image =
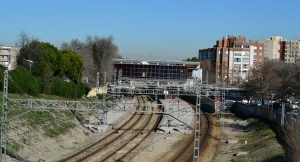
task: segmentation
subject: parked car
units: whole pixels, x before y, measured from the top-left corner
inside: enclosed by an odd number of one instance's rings
[[[252,101],[252,104],[258,106],[262,106],[262,103],[260,101],[256,100],[257,101]]]
[[[284,109],[285,113],[292,111],[293,109],[289,107],[288,107]],[[282,108],[279,108],[278,110],[277,108],[277,112],[281,113],[282,112]]]
[[[294,112],[293,113],[294,115],[298,115],[298,110],[293,110]]]

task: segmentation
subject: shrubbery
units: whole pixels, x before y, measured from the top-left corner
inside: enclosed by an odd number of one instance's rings
[[[29,95],[36,96],[43,93],[44,85],[43,81],[41,78],[32,76],[29,71],[21,67],[19,67],[14,70],[10,71],[9,72],[9,77],[10,75],[13,81],[12,82],[9,78],[8,92],[11,93],[17,93],[21,94],[25,93]],[[75,98],[76,90],[76,86],[75,82],[72,81],[68,82],[63,81],[59,76],[53,78],[52,77],[50,89],[51,87],[50,95],[55,95],[74,99]],[[85,85],[80,82],[78,83],[77,98],[81,98],[89,89],[86,89]],[[3,89],[4,67],[0,65],[0,90],[2,91]]]
[[[22,93],[23,90],[26,94],[35,96],[41,93],[42,93],[42,84],[43,86],[42,80],[31,75],[30,72],[25,69],[21,67],[9,72],[9,74],[11,77],[13,81],[9,80],[8,91],[10,93]],[[18,85],[19,87],[15,86]]]
[[[76,84],[73,82],[72,81],[68,82],[62,81],[59,77],[55,77],[54,79],[53,77],[51,89],[51,94],[54,95],[70,98],[74,98],[76,93]],[[85,93],[85,87],[83,83],[79,82],[78,85],[77,96],[78,98],[82,97]]]

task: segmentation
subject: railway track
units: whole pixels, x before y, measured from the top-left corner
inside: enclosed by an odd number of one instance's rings
[[[128,120],[118,127],[113,131],[104,137],[94,144],[79,152],[61,161],[71,161],[69,162],[80,161],[121,161],[129,155],[131,151],[135,149],[141,141],[145,139],[151,132],[153,130],[156,123],[152,124],[153,126],[151,127],[150,121],[155,120],[153,113],[149,114],[139,113],[134,113]],[[139,95],[137,98],[139,105],[137,109],[140,110],[144,110],[146,106],[141,106],[140,107],[141,103],[145,103],[145,99]],[[156,121],[157,123],[157,118]]]
[[[171,161],[174,162],[189,161],[189,162],[193,161],[194,143],[194,137],[195,139],[194,135],[189,141],[181,150]],[[200,139],[201,141],[199,148],[200,146],[200,151],[202,150],[207,138],[208,138],[210,130],[210,123],[208,115],[205,112],[201,111],[201,132],[203,132],[205,133],[201,133]],[[195,111],[195,106],[190,104],[193,108]]]

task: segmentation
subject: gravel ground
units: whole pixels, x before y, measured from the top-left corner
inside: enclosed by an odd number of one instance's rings
[[[42,132],[35,131],[30,128],[25,126],[21,127],[19,126],[15,131],[10,130],[7,137],[14,139],[15,141],[19,141],[26,138],[29,142],[23,145],[23,149],[20,150],[17,154],[22,157],[26,158],[30,161],[46,160],[48,162],[54,161],[58,161],[80,150],[93,143],[101,137],[105,133],[92,133],[84,127],[82,127],[80,123],[76,121],[72,121],[77,123],[77,126],[65,135],[54,138],[49,138],[44,136]],[[19,123],[13,123],[16,125],[21,125],[22,121],[17,122]],[[14,161],[9,159],[8,161]]]
[[[54,138],[49,138],[43,135],[43,132],[37,131],[30,128],[24,124],[24,121],[20,120],[15,121],[17,122],[11,123],[10,127],[16,127],[17,129],[10,130],[8,133],[9,137],[16,141],[19,141],[26,138],[30,141],[27,145],[24,144],[22,149],[17,153],[20,157],[26,158],[30,161],[35,161],[44,160],[48,162],[58,161],[71,155],[75,153],[93,143],[106,134],[101,132],[91,133],[87,128],[83,127],[79,122],[75,121],[77,126],[65,135]],[[135,152],[130,155],[128,159],[130,161],[164,161],[172,156],[172,152],[181,146],[185,144],[185,137],[190,136],[179,132],[174,131],[170,134],[164,133],[158,133],[152,132],[150,136],[143,142],[139,145]],[[6,155],[8,161],[18,161],[7,156]],[[23,125],[21,128],[20,125]]]
[[[238,140],[239,142],[239,137],[247,136],[246,135],[246,134],[242,128],[238,126],[243,126],[247,125],[247,121],[237,120],[235,120],[231,118],[225,118],[223,119],[224,125],[224,127],[221,127],[221,140],[220,147],[217,153],[217,156],[212,160],[215,162],[225,162],[230,161],[233,159],[233,155],[237,153],[238,152],[238,148],[242,146],[244,144],[240,143],[243,141],[233,144],[225,143],[229,140]],[[222,124],[222,121],[220,121],[220,124]]]
[[[173,156],[172,153],[176,151],[176,149],[185,144],[186,140],[185,139],[191,135],[186,135],[178,133],[178,132],[170,134],[162,133],[157,133],[153,132],[148,138],[139,145],[134,153],[129,156],[128,161],[137,162],[144,162],[153,161],[162,162],[167,161]]]
[[[220,120],[220,125],[222,126],[224,122],[224,127],[221,127],[220,145],[219,149],[216,153],[216,155],[213,159],[214,162],[242,161],[272,161],[284,153],[284,151],[278,141],[274,138],[269,138],[269,136],[261,133],[261,136],[254,136],[253,130],[249,129],[245,130],[245,126],[249,123],[245,120],[242,120],[237,118],[230,113],[226,113],[224,120]],[[253,141],[248,141],[248,138],[257,138]],[[245,148],[251,149],[246,151]]]
[[[83,127],[76,121],[77,126],[67,134],[54,139],[49,138],[44,136],[42,132],[34,131],[27,127],[22,125],[22,120],[11,123],[13,127],[17,127],[17,129],[9,130],[8,136],[16,140],[20,140],[25,137],[32,139],[18,154],[23,157],[28,157],[29,162],[30,161],[46,160],[47,162],[58,161],[75,153],[93,143],[106,133],[97,132],[99,133],[92,133],[87,129]],[[233,118],[228,116],[223,119],[224,127],[221,128],[221,135],[219,125],[221,122],[217,114],[210,116],[213,120],[213,125],[209,140],[205,150],[201,152],[201,162],[208,162],[212,161],[217,162],[230,161],[234,160],[236,156],[232,156],[238,153],[241,146],[245,145],[245,141],[242,137],[246,136],[248,132],[245,132],[242,126],[246,126],[247,122],[239,119]],[[160,162],[169,161],[173,155],[173,153],[187,142],[188,137],[192,135],[183,134],[175,131],[170,134],[164,133],[158,133],[152,132],[150,136],[137,147],[136,151],[128,156],[126,161],[139,162],[147,161]],[[238,143],[234,144],[225,143],[229,140],[238,140]],[[12,159],[7,156],[7,161],[9,162],[18,161]],[[277,141],[273,141],[276,142],[276,147],[279,145]],[[219,142],[221,138],[221,144]]]
[[[205,145],[203,150],[201,150],[200,154],[200,158],[201,162],[211,162],[212,160],[216,155],[218,151],[220,143],[220,124],[219,118],[219,114],[212,114],[214,115],[209,115],[209,117],[211,121],[211,129],[210,134]]]

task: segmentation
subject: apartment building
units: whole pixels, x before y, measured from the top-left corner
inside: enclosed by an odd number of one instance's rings
[[[199,50],[199,56],[198,58],[202,61],[206,60],[210,60],[214,66],[216,70],[216,80],[219,81],[224,82],[228,84],[233,84],[234,82],[238,82],[242,80],[247,81],[249,71],[254,68],[258,68],[262,66],[264,62],[264,44],[256,41],[251,41],[247,42],[245,36],[239,36],[237,37],[228,35],[230,36],[224,38],[216,41],[214,48],[202,49]]]
[[[0,63],[4,66],[8,68],[8,70],[12,70],[16,68],[17,64],[16,58],[17,59],[18,48],[16,48],[9,46],[0,45]]]
[[[297,39],[293,39],[290,41],[285,40],[285,41],[282,42],[282,48],[284,60],[287,63],[299,63],[300,61],[300,40],[299,38]]]
[[[272,36],[270,37],[272,38],[263,40],[259,40],[256,42],[264,44],[264,57],[265,59],[274,60],[278,60],[276,61],[282,60],[282,58],[280,54],[281,44],[280,44],[282,40],[282,37],[280,36]]]

